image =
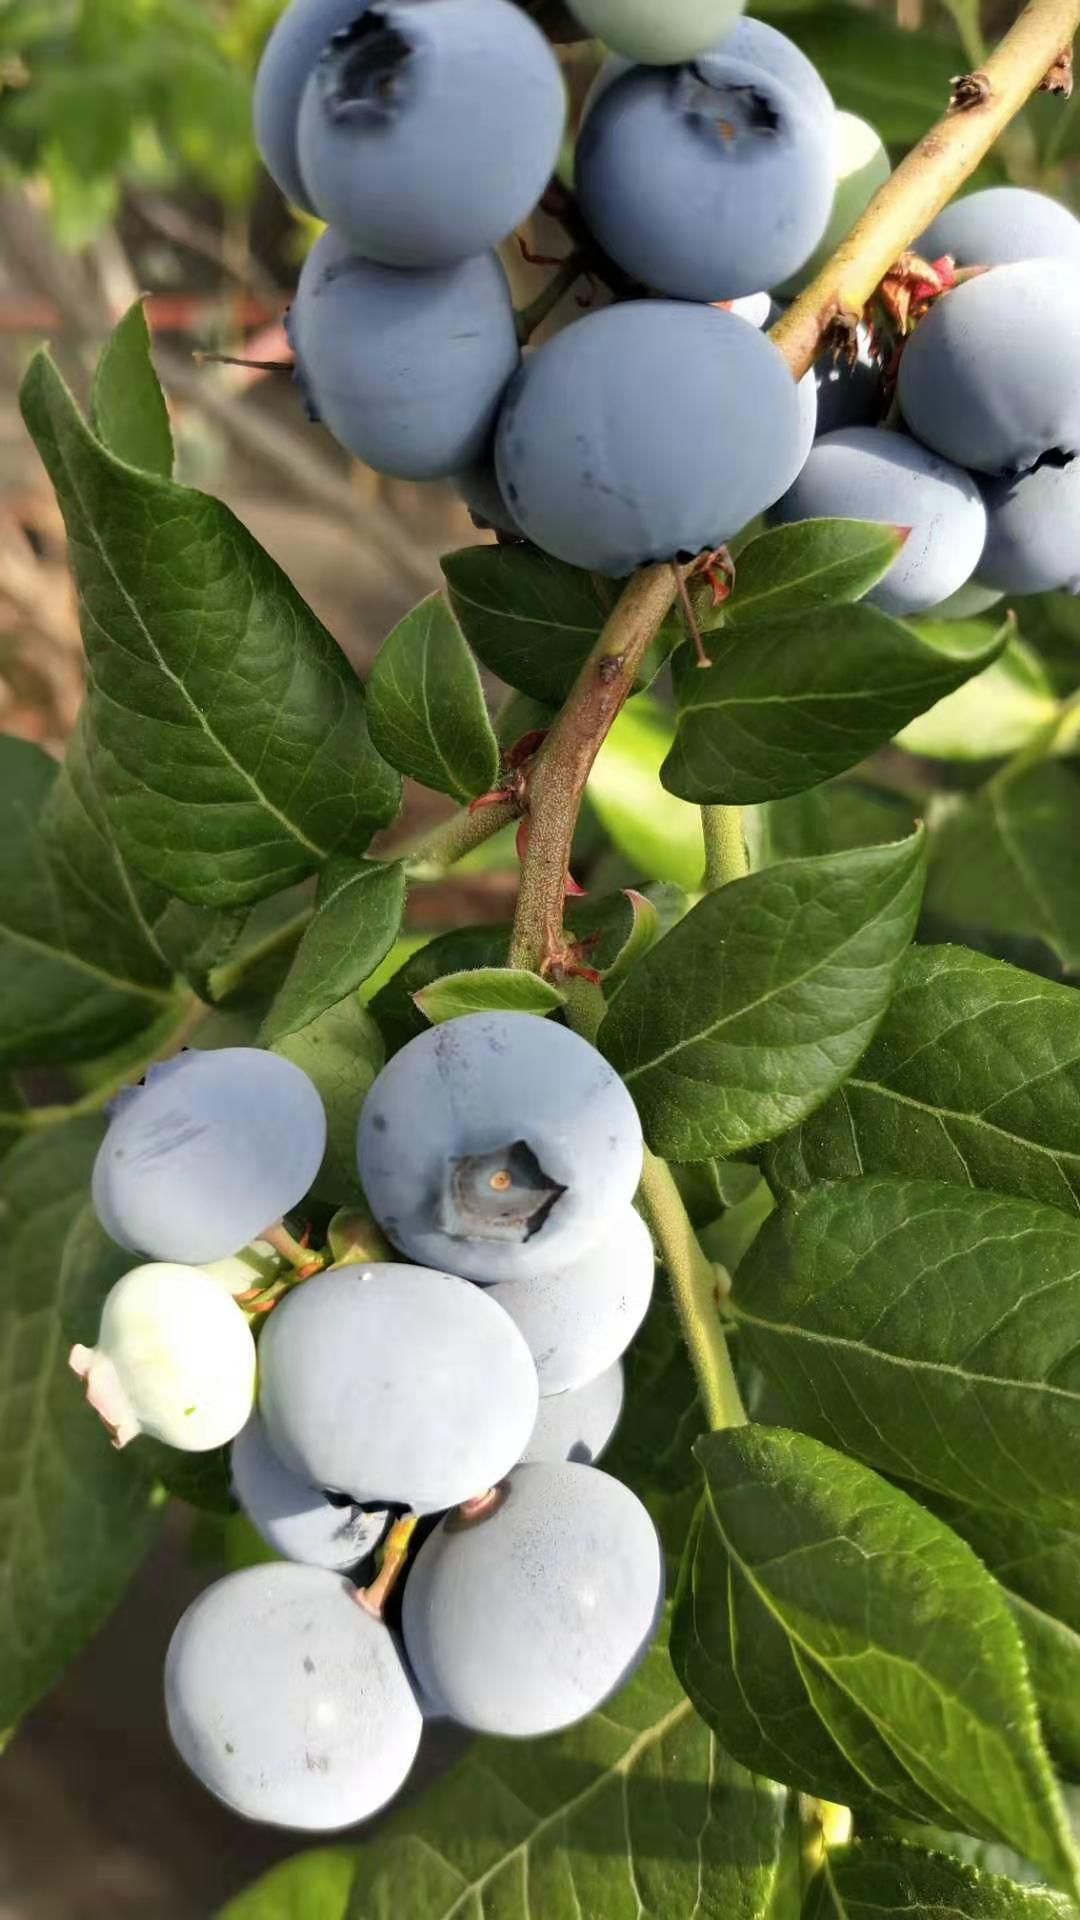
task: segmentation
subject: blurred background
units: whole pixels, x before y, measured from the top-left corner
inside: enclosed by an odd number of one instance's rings
[[[80,400],[102,340],[135,297],[146,294],[157,362],[172,411],[181,478],[224,498],[295,581],[362,674],[391,625],[439,582],[439,553],[481,538],[452,489],[388,482],[358,467],[306,419],[287,372],[260,372],[199,359],[203,353],[279,362],[288,356],[281,322],[301,260],[318,228],[288,210],[259,166],[248,128],[251,76],[281,0],[0,0],[0,727],[60,755],[81,701],[84,661],[59,512],[18,412],[18,381],[32,348],[48,338]],[[236,1549],[216,1522],[185,1520],[175,1504],[163,1547],[134,1584],[108,1627],[17,1732],[0,1772],[0,1920],[201,1920],[267,1866],[297,1850],[297,1837],[247,1827],[217,1807],[174,1758],[165,1736],[160,1697],[162,1656],[173,1624],[192,1594]],[[1013,16],[1007,5],[979,21],[975,0],[897,0],[872,8],[784,1],[767,10],[815,58],[840,105],[871,120],[898,158],[943,111],[950,75],[979,61],[982,31],[992,36]],[[681,838],[682,807],[654,787],[663,747],[639,702],[608,750],[593,796],[619,849],[592,884],[618,885],[633,875],[694,886],[701,853],[696,819]],[[980,178],[1035,182],[1070,199],[1080,146],[1080,111],[1036,100]],[[516,878],[512,846],[497,842],[450,886],[415,890],[413,932],[507,918]],[[519,305],[543,288],[568,242],[542,221],[526,237],[535,265],[514,245],[504,255]],[[579,102],[600,57],[595,47],[562,47],[572,98]],[[413,832],[445,804],[413,789],[403,830]],[[0,1533],[17,1490],[0,1484]],[[437,1767],[445,1750],[436,1740],[426,1764]]]

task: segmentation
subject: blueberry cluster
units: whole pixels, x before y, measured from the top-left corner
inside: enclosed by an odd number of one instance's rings
[[[763,326],[824,262],[888,176],[889,160],[873,127],[835,108],[820,74],[787,37],[724,0],[573,0],[572,12],[613,49],[587,97],[572,152],[565,143],[565,93],[554,50],[513,0],[296,0],[272,33],[258,76],[254,120],[263,158],[286,195],[330,223],[307,257],[288,324],[308,407],[350,451],[384,473],[415,479],[451,478],[482,522],[570,564],[618,578],[645,564],[716,550],[764,511],[783,522],[822,517],[865,517],[910,528],[902,555],[869,598],[893,614],[974,610],[1006,592],[1072,587],[1080,578],[1080,467],[1076,467],[1080,223],[1061,205],[1026,189],[991,189],[954,204],[916,245],[921,258],[991,271],[939,297],[903,353],[895,427],[887,346],[861,327],[850,352],[796,383]],[[498,247],[537,206],[555,169],[574,180],[577,231],[596,266],[593,309],[524,355]]]
[[[631,1673],[651,1643],[664,1597],[663,1555],[651,1519],[633,1492],[592,1465],[614,1433],[622,1407],[622,1357],[649,1307],[655,1265],[650,1235],[631,1205],[642,1173],[642,1131],[627,1089],[599,1054],[571,1031],[526,1014],[476,1014],[431,1029],[398,1052],[373,1084],[360,1117],[357,1165],[372,1211],[401,1259],[327,1264],[330,1252],[275,1280],[274,1241],[319,1172],[327,1135],[319,1093],[296,1065],[255,1048],[188,1053],[155,1069],[116,1104],[94,1173],[96,1211],[114,1241],[145,1256],[108,1294],[96,1349],[74,1348],[71,1361],[119,1446],[143,1432],[191,1452],[231,1443],[231,1480],[237,1502],[278,1559],[228,1576],[205,1591],[180,1619],[166,1658],[166,1705],[174,1743],[195,1774],[230,1807],[250,1818],[320,1831],[363,1820],[395,1795],[412,1766],[425,1713],[449,1716],[470,1729],[517,1737],[553,1732],[594,1711]],[[416,1525],[428,1535],[406,1571],[399,1636],[380,1616],[387,1569]],[[370,1586],[366,1562],[390,1531],[381,1574]]]

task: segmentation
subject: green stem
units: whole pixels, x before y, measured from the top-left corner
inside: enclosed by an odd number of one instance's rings
[[[280,950],[297,944],[314,916],[315,907],[309,907],[294,916],[248,948],[234,960],[226,961],[211,969],[207,977],[208,990],[215,1004],[225,1000],[240,987],[255,968]]]
[[[438,881],[460,860],[520,818],[521,808],[516,800],[507,800],[475,810],[463,808],[435,828],[388,851],[383,857],[388,860],[404,861],[408,878],[420,882]]]
[[[587,269],[584,252],[575,249],[558,269],[545,287],[531,303],[517,313],[516,322],[519,341],[524,345],[550,315]]]
[[[742,809],[734,806],[702,806],[701,812],[706,863],[705,878],[705,891],[714,892],[735,880],[745,877],[751,869],[744,835]]]
[[[644,1171],[637,1201],[651,1229],[669,1280],[711,1429],[720,1430],[748,1423],[737,1383],[719,1311],[717,1273],[700,1246],[669,1166],[646,1148]]]
[[[0,1121],[0,1138],[9,1130],[21,1133],[32,1133],[100,1112],[118,1092],[142,1079],[152,1065],[172,1057],[186,1046],[212,1010],[193,993],[188,992],[177,999],[175,1022],[163,1034],[160,1022],[153,1029],[154,1044],[142,1055],[131,1059],[73,1103],[66,1105],[31,1107],[16,1115],[3,1115]]]

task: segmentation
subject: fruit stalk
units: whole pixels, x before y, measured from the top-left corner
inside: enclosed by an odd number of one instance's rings
[[[751,869],[743,828],[742,808],[735,806],[705,805],[701,809],[706,864],[705,871],[705,890],[712,893],[732,881],[745,877]]]
[[[694,1232],[677,1185],[666,1163],[646,1149],[643,1176],[637,1201],[651,1229],[670,1282],[710,1429],[719,1430],[745,1424],[747,1420],[719,1313],[718,1274],[705,1255]]]
[[[832,323],[842,316],[857,316],[895,261],[942,210],[1036,90],[1080,26],[1080,0],[1031,0],[1017,20],[974,77],[978,96],[974,104],[954,103],[893,173],[830,260],[771,330],[771,338],[785,355],[797,379],[815,362]]]

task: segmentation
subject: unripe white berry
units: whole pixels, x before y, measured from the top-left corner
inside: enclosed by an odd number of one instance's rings
[[[202,1263],[202,1270],[207,1273],[233,1297],[243,1294],[254,1288],[264,1287],[273,1281],[281,1270],[283,1264],[269,1243],[262,1240],[256,1240],[238,1253],[216,1261]]]
[[[254,1343],[247,1320],[220,1282],[202,1269],[171,1263],[151,1263],[134,1268],[113,1287],[104,1303],[97,1347],[73,1346],[68,1364],[86,1383],[87,1397],[120,1448],[143,1432],[186,1452],[203,1452],[232,1440],[246,1422],[253,1405],[256,1367]]]

